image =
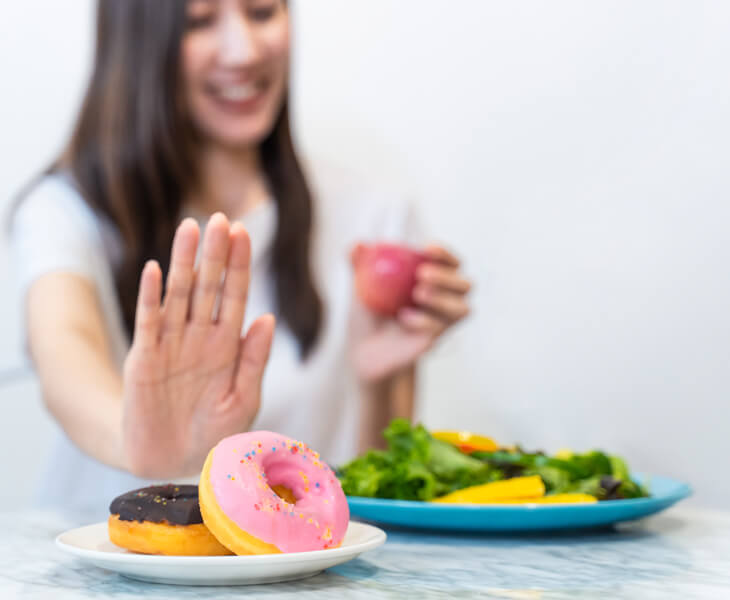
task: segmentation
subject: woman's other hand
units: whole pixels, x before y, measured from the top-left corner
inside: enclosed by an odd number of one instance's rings
[[[427,352],[444,332],[470,314],[467,299],[471,284],[461,271],[459,259],[441,246],[431,245],[422,252],[429,259],[419,266],[416,273],[416,284],[413,290],[413,306],[402,308],[394,319],[387,319],[374,315],[360,304],[356,312],[354,328],[355,334],[354,363],[360,379],[364,381],[377,381],[413,365],[423,354]]]
[[[248,429],[259,409],[262,379],[272,341],[275,319],[270,315],[262,316],[254,322],[245,336],[241,336],[249,286],[250,242],[246,229],[238,222],[231,226],[224,215],[217,213],[211,217],[205,232],[199,269],[194,268],[200,232],[194,220],[186,219],[179,225],[174,239],[165,297],[161,303],[162,277],[159,265],[153,261],[147,263],[141,276],[133,343],[124,365],[123,378],[123,446],[129,470],[136,475],[151,478],[190,475],[199,470],[207,453],[222,437]]]

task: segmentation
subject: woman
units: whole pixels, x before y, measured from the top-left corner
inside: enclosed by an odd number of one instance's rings
[[[390,320],[377,320],[354,301],[348,252],[361,240],[389,237],[413,243],[416,225],[407,205],[393,196],[355,185],[350,178],[315,167],[306,178],[292,146],[288,119],[289,15],[284,0],[99,1],[96,58],[90,84],[71,139],[58,161],[22,198],[12,220],[12,238],[25,306],[28,344],[40,378],[45,403],[64,431],[44,481],[46,499],[71,509],[100,512],[111,498],[150,479],[171,480],[196,475],[208,450],[223,436],[249,429],[272,429],[307,441],[335,465],[378,441],[378,432],[393,415],[411,416],[415,365],[436,339],[469,311],[464,298],[470,286],[458,270],[458,260],[439,246],[424,249],[431,260],[420,269],[412,306]]]

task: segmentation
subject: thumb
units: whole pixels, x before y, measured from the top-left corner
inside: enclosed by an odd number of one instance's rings
[[[262,379],[268,360],[272,342],[275,323],[274,315],[266,314],[256,319],[249,329],[245,337],[242,337],[239,343],[239,356],[235,381],[235,389],[243,393],[253,389],[260,390]]]

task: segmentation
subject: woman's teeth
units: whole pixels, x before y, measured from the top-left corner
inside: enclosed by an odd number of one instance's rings
[[[227,86],[219,89],[219,94],[222,99],[236,102],[249,100],[255,96],[258,92],[258,86],[251,84],[240,84],[242,85]]]

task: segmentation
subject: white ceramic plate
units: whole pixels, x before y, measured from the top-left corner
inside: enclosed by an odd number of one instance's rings
[[[58,547],[98,567],[117,572],[130,578],[159,583],[187,585],[231,585],[254,584],[285,581],[314,576],[325,569],[348,561],[383,544],[387,538],[385,532],[374,526],[351,521],[342,544],[339,548],[306,552],[265,555],[208,557],[143,555],[130,552],[116,546],[109,540],[106,522],[73,529],[59,535],[55,540]]]

